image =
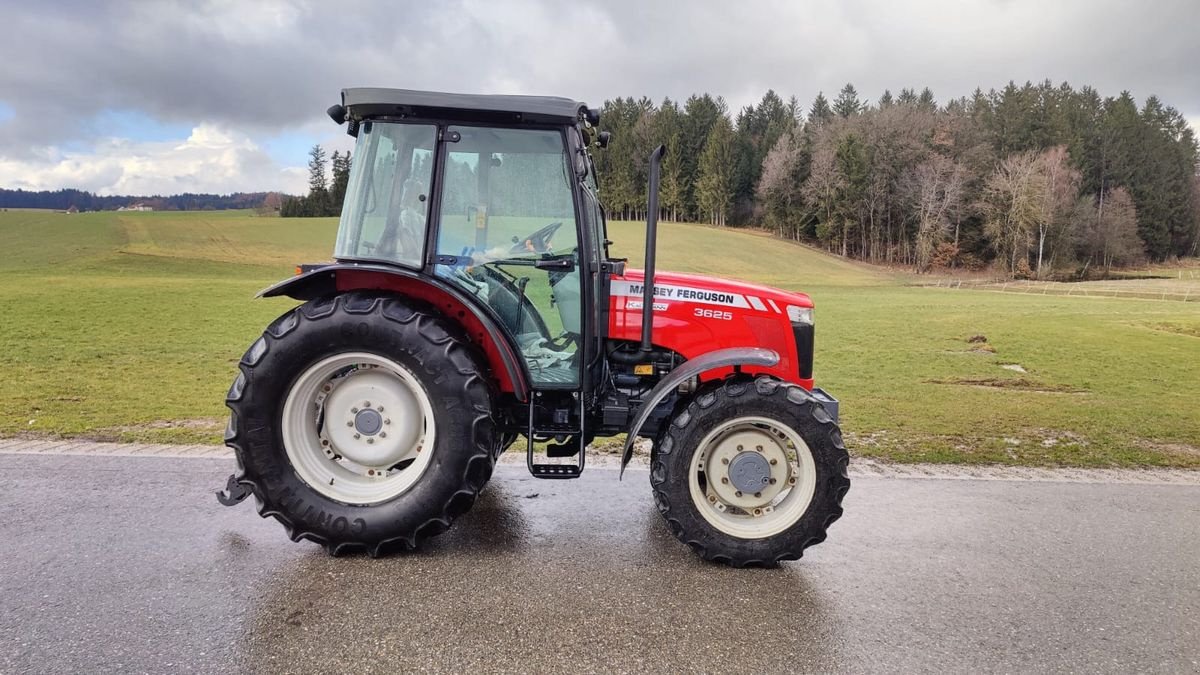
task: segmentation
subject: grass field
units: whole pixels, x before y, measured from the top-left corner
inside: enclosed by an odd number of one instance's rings
[[[1200,303],[1189,302],[918,288],[914,277],[850,262],[759,234],[666,223],[661,228],[660,269],[715,274],[809,292],[817,304],[817,382],[842,399],[843,423],[853,453],[905,461],[1091,466],[1200,466]],[[14,210],[0,214],[0,299],[7,312],[0,324],[0,360],[7,386],[0,390],[0,436],[31,434],[149,441],[218,442],[225,412],[222,400],[240,355],[269,321],[292,305],[287,299],[253,300],[253,292],[289,274],[294,263],[327,259],[333,243],[335,220],[259,218],[245,212],[64,214]],[[642,225],[616,222],[610,229],[619,254],[640,259]]]

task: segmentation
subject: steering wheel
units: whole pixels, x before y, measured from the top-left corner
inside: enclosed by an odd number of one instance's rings
[[[537,230],[523,238],[513,237],[510,252],[514,254],[529,253],[552,253],[551,240],[554,234],[562,225],[562,221],[557,221]]]

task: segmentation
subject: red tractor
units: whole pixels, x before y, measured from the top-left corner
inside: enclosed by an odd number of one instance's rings
[[[637,436],[653,439],[649,475],[656,505],[673,533],[704,558],[743,567],[796,559],[841,515],[849,462],[837,423],[837,402],[813,385],[813,304],[808,296],[743,282],[655,271],[659,165],[665,148],[652,152],[644,271],[612,257],[590,153],[608,144],[595,109],[561,97],[463,95],[388,89],[347,88],[328,114],[358,140],[331,264],[304,266],[297,275],[260,293],[304,301],[271,323],[244,355],[226,402],[232,413],[225,440],[239,461],[223,503],[255,496],[260,514],[280,520],[293,540],[310,539],[334,553],[361,549],[373,555],[414,547],[467,511],[492,474],[497,456],[524,435],[530,473],[539,478],[568,479],[581,475],[588,445],[598,436],[626,435],[622,468],[629,462]]]

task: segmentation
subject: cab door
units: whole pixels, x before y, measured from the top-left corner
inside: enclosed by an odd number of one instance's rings
[[[441,186],[435,273],[486,305],[498,316],[524,357],[535,389],[578,389],[581,371],[582,308],[579,278],[581,263],[570,171],[561,130],[551,130],[456,126],[447,128]]]

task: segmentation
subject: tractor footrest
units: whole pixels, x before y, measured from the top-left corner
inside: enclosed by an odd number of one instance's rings
[[[583,467],[572,464],[531,464],[529,468],[533,477],[544,479],[571,479],[578,478],[582,473]]]

